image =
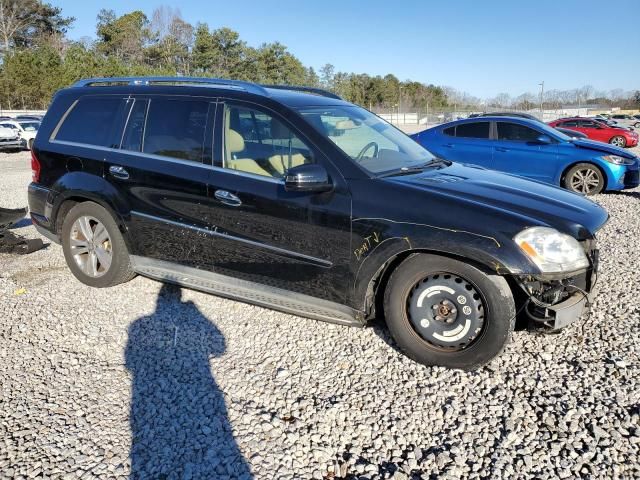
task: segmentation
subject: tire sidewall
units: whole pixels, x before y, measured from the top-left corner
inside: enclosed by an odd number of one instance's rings
[[[583,169],[588,168],[596,172],[597,176],[598,174],[599,183],[597,191],[587,194],[585,194],[589,196],[598,194],[605,190],[605,181],[604,176],[601,170],[596,166],[590,163],[579,163],[570,168],[565,176],[564,183],[564,187],[570,191],[584,195],[584,193],[573,189],[571,185],[571,179],[577,171]]]
[[[502,351],[515,325],[515,304],[509,287],[504,278],[494,274],[487,273],[471,265],[457,260],[430,254],[417,254],[408,258],[395,270],[390,279],[385,294],[384,306],[387,325],[393,337],[407,356],[426,365],[436,365],[467,370],[472,370],[488,362]],[[427,276],[438,272],[445,272],[462,277],[474,286],[482,298],[485,310],[485,322],[482,333],[469,347],[457,352],[447,352],[431,345],[420,337],[411,324],[407,313],[407,299],[412,288]]]
[[[118,273],[124,268],[129,265],[129,257],[126,245],[117,225],[111,214],[104,207],[92,202],[83,202],[71,208],[64,219],[61,231],[61,242],[66,262],[69,268],[73,274],[80,282],[90,286],[100,288],[112,286],[117,283]],[[75,221],[82,216],[89,216],[93,217],[104,225],[107,230],[112,246],[112,262],[108,271],[100,277],[91,277],[85,274],[76,263],[70,250],[70,237],[71,229]]]

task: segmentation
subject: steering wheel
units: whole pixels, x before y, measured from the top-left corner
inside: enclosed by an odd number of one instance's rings
[[[374,149],[374,153],[372,158],[378,157],[377,156],[379,151],[379,147],[377,143],[373,141],[365,145],[356,158],[358,161],[363,159],[364,155],[369,149],[373,147]]]

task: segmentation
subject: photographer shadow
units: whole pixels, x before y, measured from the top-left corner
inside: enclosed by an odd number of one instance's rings
[[[130,327],[125,355],[127,368],[132,376],[132,391],[130,421],[132,436],[131,459],[131,478],[178,479],[212,478],[221,479],[251,479],[251,472],[234,439],[223,395],[210,371],[209,357],[222,355],[225,350],[224,336],[190,301],[182,302],[180,288],[166,284],[161,287],[154,314],[136,319]]]

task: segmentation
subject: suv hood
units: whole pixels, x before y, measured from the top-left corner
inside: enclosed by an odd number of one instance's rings
[[[625,158],[629,158],[633,159],[637,158],[634,154],[623,149],[606,143],[591,140],[583,139],[574,139],[570,142],[576,146],[576,147],[586,149],[595,150],[599,152],[603,152],[620,156]]]
[[[467,203],[470,209],[483,208],[487,210],[494,210],[496,214],[517,217],[517,229],[522,225],[546,225],[573,236],[580,240],[588,238],[604,225],[608,218],[606,210],[594,202],[581,195],[543,183],[474,166],[454,163],[451,166],[439,169],[429,169],[414,175],[387,177],[382,180],[404,185],[404,187],[426,191],[433,195],[447,197],[447,202],[452,203],[456,202]]]

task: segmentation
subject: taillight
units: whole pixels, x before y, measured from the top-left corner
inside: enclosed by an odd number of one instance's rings
[[[39,161],[33,149],[31,151],[31,161],[32,177],[32,181],[36,183],[38,183],[40,179],[41,166]]]

